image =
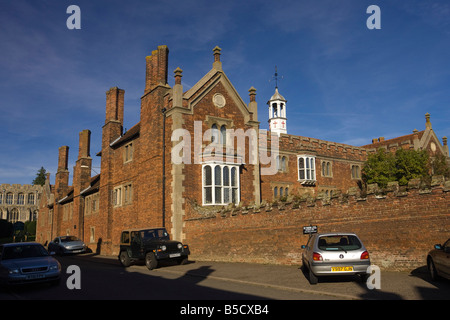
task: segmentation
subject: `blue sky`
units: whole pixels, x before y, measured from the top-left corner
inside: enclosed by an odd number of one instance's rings
[[[57,167],[58,147],[69,145],[69,169],[72,173],[78,151],[78,133],[85,129],[91,129],[91,155],[93,159],[93,174],[100,173],[100,159],[94,155],[101,149],[101,130],[105,115],[105,92],[115,85],[125,90],[125,127],[130,128],[139,121],[140,101],[144,89],[145,57],[162,44],[169,46],[169,86],[174,84],[172,71],[179,67],[183,70],[183,86],[186,91],[211,69],[213,60],[212,49],[217,45],[222,48],[223,69],[244,101],[248,103],[248,89],[252,86],[257,89],[258,114],[262,129],[268,129],[268,112],[266,103],[274,91],[273,73],[276,64],[280,76],[279,91],[287,100],[288,133],[359,146],[370,143],[372,138],[383,136],[387,139],[412,133],[412,129],[424,130],[426,112],[430,113],[433,128],[439,138],[450,135],[450,4],[447,0],[371,0],[261,1],[161,0],[97,1],[88,0],[0,0],[0,183],[30,184],[41,165],[51,174],[53,183]],[[366,27],[367,7],[374,4],[381,8],[381,30],[370,30]],[[67,7],[73,4],[81,8],[81,30],[70,30],[66,27]]]

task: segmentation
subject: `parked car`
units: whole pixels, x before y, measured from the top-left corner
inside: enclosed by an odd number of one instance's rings
[[[36,282],[50,282],[54,284],[59,284],[61,268],[60,263],[48,253],[42,245],[38,243],[23,242],[21,243],[11,243],[0,245],[0,282],[5,285],[9,285]]]
[[[364,282],[368,278],[367,270],[370,265],[370,261],[369,254],[362,242],[355,233],[316,233],[310,235],[308,243],[302,246],[304,250],[302,254],[303,269],[308,269],[309,273],[309,280],[312,285],[318,283],[318,277],[326,276],[347,275],[359,274]]]
[[[438,280],[440,277],[445,278],[450,280],[450,238],[443,244],[445,245],[437,244],[435,245],[433,250],[430,251],[427,256],[427,266],[432,280]]]
[[[148,228],[144,229],[125,230],[121,233],[119,259],[120,263],[125,267],[129,266],[133,263],[140,261],[144,261],[148,269],[152,270],[158,266],[158,262],[162,260],[174,260],[181,264],[187,262],[188,256],[190,253],[188,245],[182,243],[178,241],[171,240],[165,228]]]
[[[81,240],[74,236],[61,236],[56,238],[48,244],[48,251],[53,252],[60,255],[67,254],[83,253],[87,251],[87,247],[85,243]]]

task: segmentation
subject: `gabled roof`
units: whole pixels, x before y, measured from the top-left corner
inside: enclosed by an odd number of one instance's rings
[[[118,147],[123,144],[133,139],[139,135],[140,131],[140,122],[139,122],[132,127],[132,128],[127,131],[120,137],[110,144],[111,147],[114,148]]]
[[[223,71],[215,68],[212,68],[209,72],[202,77],[194,86],[183,94],[183,98],[190,101],[188,106],[191,111],[191,113],[199,101],[207,94],[219,83],[223,85],[236,105],[243,114],[246,121],[250,121],[250,112],[246,103],[242,99],[237,91],[234,87],[229,79]],[[199,94],[196,96],[194,95]]]
[[[97,175],[91,178],[91,181],[89,187],[80,192],[81,195],[86,196],[99,191],[100,181],[100,174],[97,174]]]
[[[371,144],[365,145],[361,147],[370,149],[373,148],[387,147],[392,144],[396,144],[401,145],[402,143],[406,143],[408,142],[412,144],[413,144],[414,137],[416,133],[411,133],[413,134],[410,134],[385,140],[381,138],[377,141]],[[423,131],[417,132],[418,138],[420,140],[426,131],[424,129]]]

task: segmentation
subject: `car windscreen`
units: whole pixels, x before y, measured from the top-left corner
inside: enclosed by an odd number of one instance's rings
[[[2,260],[17,259],[40,257],[47,256],[48,253],[43,246],[37,245],[19,245],[13,246],[4,247],[3,253],[1,258]]]
[[[145,230],[141,231],[141,238],[144,240],[169,240],[169,236],[166,230],[164,229],[152,229],[150,230]]]
[[[61,237],[61,242],[65,242],[78,241],[79,239],[77,237],[73,236],[67,236],[65,237]]]
[[[347,251],[356,250],[360,249],[362,245],[358,238],[354,235],[325,235],[318,238],[318,249],[326,251]]]

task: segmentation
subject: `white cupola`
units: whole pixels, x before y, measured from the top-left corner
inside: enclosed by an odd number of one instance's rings
[[[278,91],[278,87],[275,88],[275,93],[270,99],[267,103],[268,103],[269,107],[269,128],[271,132],[275,132],[279,135],[281,133],[286,134],[287,132],[286,102],[286,100]]]

